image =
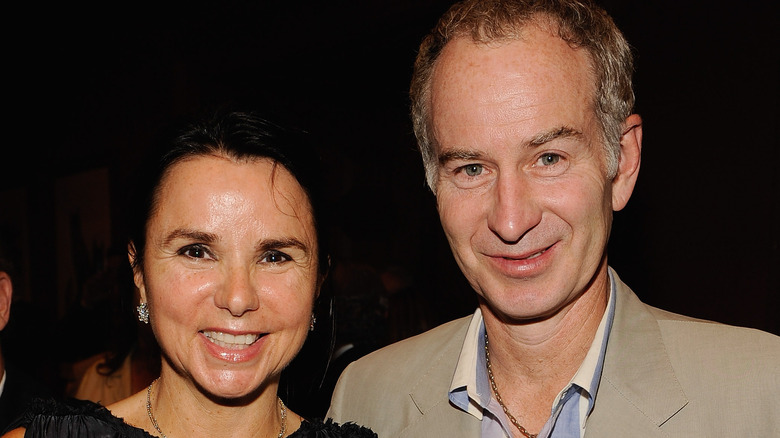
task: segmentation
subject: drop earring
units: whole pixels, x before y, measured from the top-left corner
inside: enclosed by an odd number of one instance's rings
[[[310,321],[310,332],[314,331],[316,320],[316,318],[313,313],[312,313]]]
[[[148,303],[144,302],[140,304],[136,307],[137,312],[138,320],[143,323],[148,324],[149,322],[149,314]]]

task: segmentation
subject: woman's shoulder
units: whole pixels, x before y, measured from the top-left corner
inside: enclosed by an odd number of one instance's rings
[[[324,420],[318,419],[316,420],[304,420],[299,429],[287,438],[376,438],[379,436],[368,428],[351,422],[341,423],[343,424],[336,423],[331,419]]]
[[[22,438],[24,437],[26,432],[24,428],[17,428],[12,430],[11,430],[3,435],[2,434],[2,438]]]
[[[105,407],[92,401],[71,398],[63,399],[48,398],[33,400],[23,415],[12,423],[8,430],[22,427],[26,429],[25,437],[38,437],[42,438],[55,437],[100,437],[123,438],[148,438],[152,436],[143,430],[130,426],[121,419],[115,416]]]

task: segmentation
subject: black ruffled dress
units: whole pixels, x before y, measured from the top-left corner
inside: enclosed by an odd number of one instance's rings
[[[100,438],[150,438],[154,436],[141,429],[128,425],[121,419],[112,415],[110,411],[101,405],[87,400],[68,399],[56,401],[52,399],[36,399],[21,417],[10,424],[7,431],[20,427],[26,427],[25,438],[62,438],[67,437]],[[305,420],[297,431],[291,434],[288,438],[377,438],[377,434],[367,428],[352,423],[336,424],[329,419],[312,421]]]

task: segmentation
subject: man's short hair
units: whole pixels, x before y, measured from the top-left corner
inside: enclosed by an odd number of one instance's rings
[[[530,25],[542,26],[557,34],[573,48],[584,49],[588,53],[596,80],[594,101],[594,110],[601,127],[608,174],[611,179],[617,172],[623,123],[633,110],[634,96],[632,81],[633,59],[630,47],[624,37],[611,18],[604,10],[588,0],[465,0],[454,5],[441,17],[435,27],[422,41],[415,63],[410,89],[412,120],[424,164],[428,184],[435,194],[438,163],[435,151],[435,139],[431,124],[431,85],[434,66],[445,45],[451,40],[469,36],[473,42],[479,44],[516,40],[522,38],[522,31]]]

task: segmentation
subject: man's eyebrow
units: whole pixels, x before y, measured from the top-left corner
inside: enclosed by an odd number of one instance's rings
[[[163,242],[164,245],[169,244],[176,239],[183,239],[201,242],[204,243],[212,243],[218,240],[218,238],[215,234],[194,230],[183,228],[178,228],[167,235]]]
[[[575,137],[579,138],[583,136],[582,132],[567,126],[561,126],[536,135],[528,142],[528,146],[533,147],[540,146],[554,140],[562,138]]]
[[[467,161],[470,160],[478,159],[484,155],[480,152],[467,150],[457,149],[453,149],[443,152],[438,155],[438,161],[440,165],[444,165],[448,162],[455,160],[463,160]]]

